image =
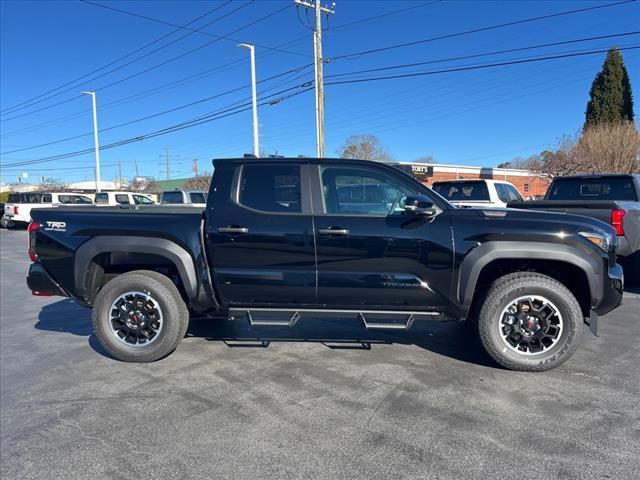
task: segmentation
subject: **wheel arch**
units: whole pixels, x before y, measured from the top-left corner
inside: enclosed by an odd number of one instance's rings
[[[174,267],[188,300],[196,298],[198,289],[198,282],[194,262],[189,252],[174,242],[161,238],[134,236],[98,236],[86,242],[78,248],[75,254],[74,269],[74,281],[77,297],[91,303],[96,292],[92,288],[92,283],[96,281],[97,269],[93,266],[99,266],[97,259],[106,254],[142,254],[162,259],[169,265]]]
[[[471,306],[471,311],[474,311],[474,306],[491,283],[501,276],[518,271],[533,271],[550,276],[564,284],[578,300],[585,316],[589,316],[590,308],[600,302],[600,285],[602,281],[602,271],[601,259],[588,255],[574,247],[562,244],[532,243],[520,244],[516,242],[489,242],[478,247],[469,253],[461,265],[458,278],[457,299],[463,305]]]

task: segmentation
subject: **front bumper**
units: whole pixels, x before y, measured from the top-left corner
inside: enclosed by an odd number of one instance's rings
[[[599,315],[604,315],[617,307],[621,304],[622,300],[624,285],[624,277],[622,267],[616,263],[608,268],[607,276],[603,280],[603,294],[600,303],[592,309]]]
[[[42,264],[36,262],[36,263],[31,264],[27,278],[27,285],[34,295],[47,295],[68,296],[59,285],[49,274]]]

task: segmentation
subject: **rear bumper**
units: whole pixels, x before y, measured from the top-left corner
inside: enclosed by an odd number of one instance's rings
[[[34,295],[47,295],[68,296],[56,281],[51,277],[42,264],[38,263],[31,264],[27,278],[27,285]]]
[[[620,305],[622,300],[624,285],[623,269],[619,264],[615,264],[608,268],[607,276],[604,278],[603,287],[603,294],[600,303],[593,309],[597,314],[602,315],[606,314]]]

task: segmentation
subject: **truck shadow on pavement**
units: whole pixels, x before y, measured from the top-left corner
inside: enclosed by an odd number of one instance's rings
[[[273,342],[309,342],[318,343],[335,350],[350,349],[371,350],[377,344],[398,344],[415,345],[438,354],[473,364],[495,367],[497,366],[484,352],[471,325],[459,322],[417,321],[409,331],[390,331],[366,330],[356,319],[318,319],[304,317],[293,328],[283,327],[252,327],[246,319],[230,321],[212,318],[192,318],[186,337],[202,338],[208,341],[222,342],[230,348],[266,348]],[[102,355],[110,357],[96,339],[91,327],[91,312],[68,299],[45,305],[40,312],[35,328],[46,331],[67,333],[88,338],[90,347]]]

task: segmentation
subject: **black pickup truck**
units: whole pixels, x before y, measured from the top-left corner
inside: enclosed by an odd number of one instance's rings
[[[619,245],[616,250],[618,258],[624,267],[625,278],[628,283],[640,284],[640,174],[593,174],[558,177],[554,178],[543,200],[535,201],[510,202],[507,206],[511,208],[542,210],[588,216],[612,225],[615,229]]]
[[[85,207],[34,210],[29,228],[29,255],[33,261],[26,282],[35,295],[64,295],[93,310],[92,320],[97,339],[117,359],[138,362],[154,361],[171,353],[186,334],[190,313],[248,321],[253,325],[293,327],[299,318],[331,315],[341,318],[358,318],[366,328],[406,329],[419,320],[469,320],[469,335],[477,328],[486,351],[501,365],[514,370],[541,371],[555,367],[567,360],[578,347],[585,321],[595,332],[597,318],[620,305],[623,289],[622,269],[616,262],[616,236],[613,227],[590,218],[541,212],[500,209],[457,209],[437,194],[395,167],[367,161],[319,159],[233,159],[214,161],[215,170],[205,211],[179,207],[137,206],[130,209]]]

